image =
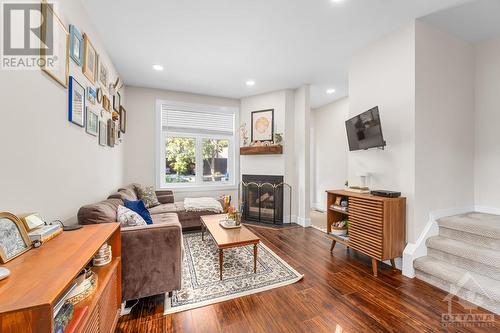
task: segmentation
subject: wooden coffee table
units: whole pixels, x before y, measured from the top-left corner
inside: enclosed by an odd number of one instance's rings
[[[259,238],[243,225],[239,228],[227,229],[219,225],[219,221],[225,218],[226,214],[201,216],[202,232],[202,240],[204,240],[204,231],[208,230],[214,239],[218,247],[219,253],[220,277],[221,281],[223,277],[223,268],[224,256],[223,251],[224,249],[240,247],[251,245],[253,245],[254,255],[254,273],[256,273],[257,265],[257,247],[260,241]]]

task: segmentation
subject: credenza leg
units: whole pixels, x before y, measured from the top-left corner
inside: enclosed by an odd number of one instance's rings
[[[391,265],[393,269],[396,269],[395,260],[394,259],[390,259]]]
[[[332,240],[331,249],[330,247],[330,252],[332,252],[336,244],[336,241],[334,240]]]
[[[376,278],[378,275],[378,262],[377,260],[372,258],[372,266],[373,274]]]

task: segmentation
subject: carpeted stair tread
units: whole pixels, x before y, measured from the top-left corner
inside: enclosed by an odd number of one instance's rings
[[[486,248],[493,249],[499,251],[500,249],[500,240],[470,233],[459,230],[443,227],[439,227],[439,235],[443,237],[449,238]]]
[[[414,268],[418,271],[420,271],[449,283],[460,289],[461,288],[477,293],[496,302],[500,302],[500,281],[472,272],[428,256],[418,258],[414,262]]]
[[[471,303],[481,307],[494,313],[500,316],[500,302],[497,302],[490,298],[466,289],[464,288],[458,289],[455,285],[419,270],[416,270],[416,277],[421,280],[426,282],[450,294],[452,293],[456,296]],[[448,295],[442,300],[444,301],[448,301]],[[469,305],[465,305],[466,307]]]
[[[442,218],[437,221],[440,228],[441,227],[457,230],[498,240],[500,240],[500,216],[496,215],[474,212],[470,212],[464,214]]]
[[[496,251],[491,249],[482,247],[448,238],[440,236],[429,237],[426,243],[428,248],[440,251],[460,257],[489,266],[500,268],[500,251]]]
[[[478,273],[485,276],[489,277],[493,279],[500,280],[500,268],[495,267],[486,265],[478,262],[451,254],[438,250],[431,248],[427,248],[427,255],[434,258],[448,263],[464,269],[468,271]]]

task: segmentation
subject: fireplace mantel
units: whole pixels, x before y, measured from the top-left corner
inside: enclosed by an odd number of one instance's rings
[[[281,145],[274,145],[270,146],[260,146],[244,147],[240,147],[240,155],[266,155],[279,154],[283,154],[283,146]]]

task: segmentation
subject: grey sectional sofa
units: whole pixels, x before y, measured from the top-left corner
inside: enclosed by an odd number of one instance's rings
[[[183,246],[182,230],[201,228],[200,216],[214,214],[213,212],[204,211],[200,212],[185,212],[183,202],[175,202],[173,191],[157,191],[157,195],[161,205],[151,208],[150,212],[153,220],[153,225],[121,228],[122,243],[122,300],[130,300],[150,296],[181,289]],[[78,213],[78,222],[83,225],[89,224],[117,222],[117,207],[124,204],[124,200],[138,200],[135,188],[137,184],[131,184],[110,195],[107,200],[81,207]]]

